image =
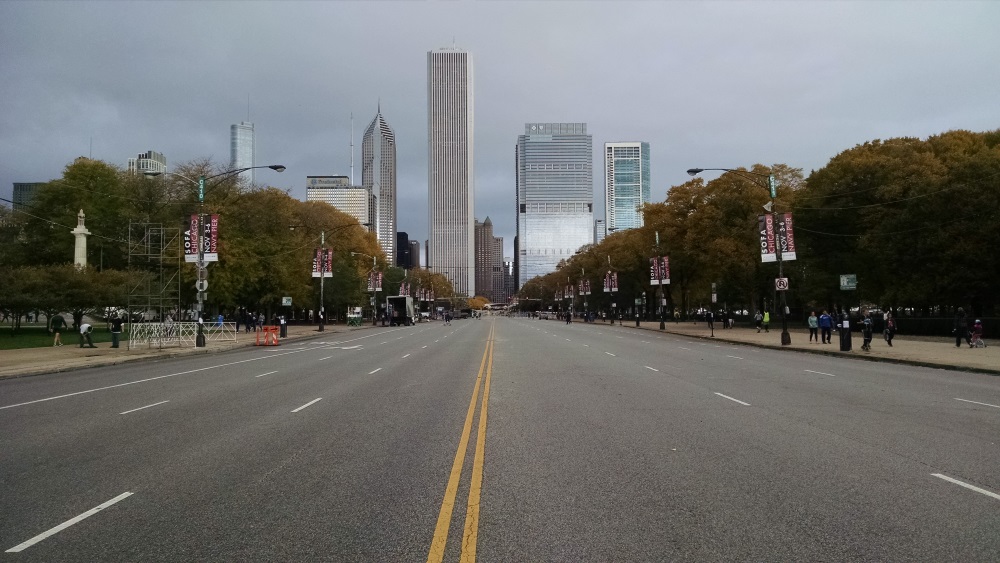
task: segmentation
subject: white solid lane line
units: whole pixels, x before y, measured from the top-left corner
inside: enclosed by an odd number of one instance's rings
[[[402,357],[402,358],[406,358],[410,356],[409,352],[408,354],[407,354],[403,356]]]
[[[730,355],[726,355],[726,357],[732,358],[740,360],[741,360],[744,358]]]
[[[278,372],[276,371],[272,371],[268,372],[255,376],[255,378],[257,378],[273,374]],[[324,358],[322,359],[326,359],[328,358]]]
[[[381,366],[380,368],[376,368],[376,369],[368,373],[370,375],[382,370]]]
[[[715,394],[722,397],[732,401],[736,402],[745,406],[751,406],[750,404],[736,399],[720,393],[716,392]]]
[[[966,488],[991,497],[1000,501],[1000,495],[972,485],[941,474],[936,473],[931,475]]]
[[[163,404],[169,402],[169,400],[165,400],[157,403],[141,407],[123,412],[122,412],[118,414],[123,415],[138,411],[144,409]]]
[[[954,399],[956,400],[986,406],[997,408],[1000,408],[1000,406],[986,403],[984,403],[968,400],[957,398]]]
[[[304,409],[321,400],[323,398],[318,398],[311,401],[309,402],[304,405],[297,408],[291,411],[291,413],[296,413]]]
[[[836,375],[812,370],[804,370],[805,372],[823,375],[834,377],[836,377]]]
[[[124,499],[132,495],[132,492],[126,492],[67,521],[22,543],[12,548],[7,550],[7,553],[14,553],[19,552],[71,526]]]
[[[647,369],[657,372],[659,372],[659,370],[655,368],[648,366],[643,366]]]
[[[423,349],[427,348],[426,344],[425,346],[422,346],[422,350]]]
[[[137,384],[156,380],[199,372],[234,365],[290,354],[295,354],[312,349],[303,349],[288,352],[273,354],[265,356],[194,369],[160,376],[93,389],[82,391],[10,405],[0,407],[0,410],[22,406],[84,394]]]

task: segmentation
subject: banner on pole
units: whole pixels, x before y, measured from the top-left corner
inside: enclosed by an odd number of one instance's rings
[[[770,214],[766,215],[762,215],[758,217],[758,230],[760,245],[760,249],[762,262],[773,262],[777,260],[776,251],[776,240],[774,220],[774,216]]]
[[[780,245],[782,261],[796,260],[796,255],[792,217],[792,213],[783,213],[782,220],[779,226],[779,235],[778,239]]]
[[[669,258],[664,256],[665,257],[653,257],[649,259],[650,263],[650,284],[653,285],[661,285],[659,284],[670,285]]]
[[[317,248],[314,252],[312,270],[312,277],[321,277],[321,267],[324,271],[322,277],[332,277],[332,265],[333,249],[325,249],[325,261],[324,258],[324,249]]]
[[[219,214],[213,214],[208,216],[208,220],[203,227],[204,231],[203,239],[205,248],[204,255],[205,262],[218,262],[218,246],[219,224]]]

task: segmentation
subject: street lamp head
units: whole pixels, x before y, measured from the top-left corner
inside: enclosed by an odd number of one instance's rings
[[[704,169],[698,168],[691,168],[693,169],[688,169],[687,172],[691,177],[695,176],[703,171],[704,171]]]
[[[287,168],[283,165],[269,165],[267,167],[275,171],[280,173],[282,172]]]
[[[145,171],[144,170],[143,175],[147,177],[154,177],[164,174],[160,171]]]

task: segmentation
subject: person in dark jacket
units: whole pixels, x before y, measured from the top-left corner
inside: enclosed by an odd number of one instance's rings
[[[831,336],[833,324],[833,320],[827,310],[824,310],[817,320],[821,331],[821,335],[822,343],[827,344],[831,343]]]
[[[967,316],[963,308],[959,307],[957,310],[953,327],[953,332],[955,336],[956,346],[960,348],[963,338],[971,345],[970,339],[968,335],[968,325]]]

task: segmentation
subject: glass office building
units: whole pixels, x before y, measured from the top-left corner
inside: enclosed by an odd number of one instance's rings
[[[649,144],[645,142],[620,142],[616,143],[605,143],[605,208],[606,220],[605,227],[608,233],[643,226],[642,206],[650,201],[651,194],[650,177],[650,161]]]
[[[427,54],[429,244],[427,258],[427,268],[448,277],[457,295],[471,295],[475,290],[474,243],[473,73],[471,53],[456,49],[440,49]]]
[[[593,243],[593,152],[592,136],[586,133],[586,123],[527,123],[524,134],[519,136],[516,151],[518,287],[535,277],[553,272],[560,261],[569,258],[582,246]]]
[[[254,125],[250,122],[242,122],[231,126],[231,154],[230,169],[249,168],[255,166]],[[252,186],[255,182],[255,170],[247,170],[238,175],[240,183]]]

